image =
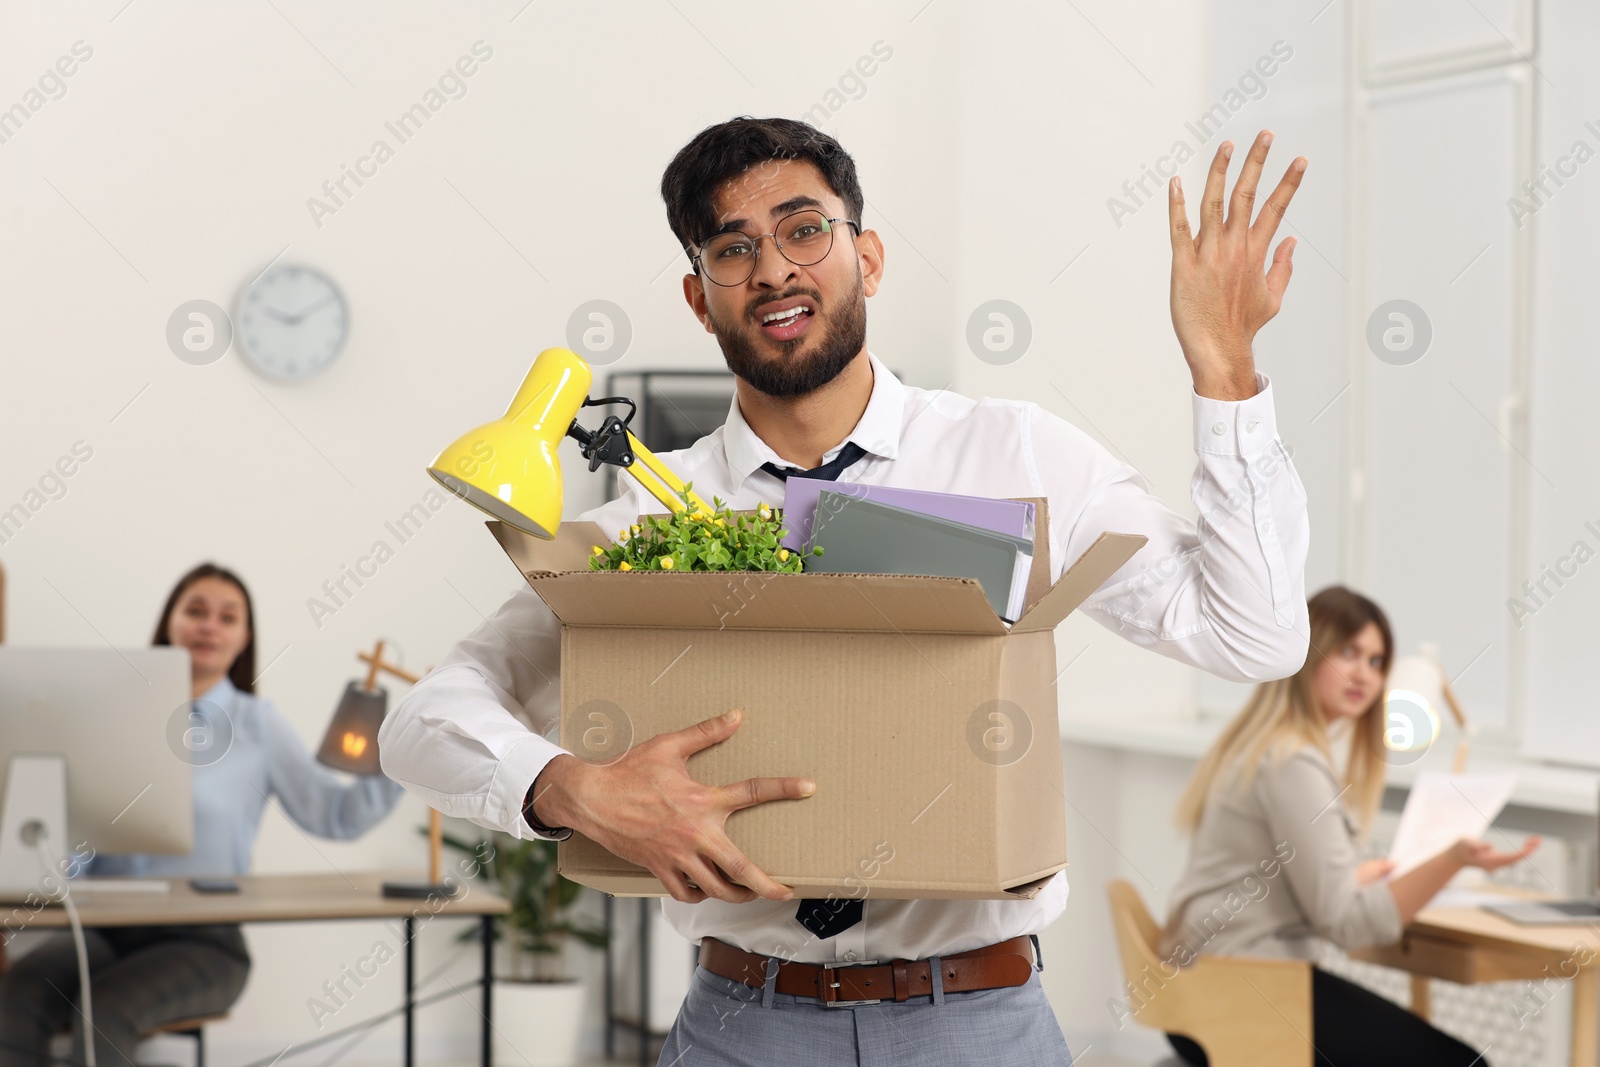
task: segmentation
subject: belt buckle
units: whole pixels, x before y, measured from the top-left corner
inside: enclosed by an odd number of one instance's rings
[[[858,967],[877,965],[881,961],[875,960],[858,960],[843,968],[837,968],[821,964],[823,990],[840,988],[840,983],[832,980],[835,971]],[[847,1000],[829,999],[824,995],[822,1002],[825,1008],[853,1007],[877,1004],[882,1002],[882,998],[874,999]]]

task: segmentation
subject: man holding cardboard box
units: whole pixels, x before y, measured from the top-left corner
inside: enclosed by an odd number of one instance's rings
[[[739,380],[725,426],[663,460],[705,497],[748,511],[781,499],[790,476],[1041,501],[1041,594],[1008,630],[975,591],[923,584],[961,579],[849,579],[834,575],[784,575],[752,588],[714,621],[674,618],[668,582],[695,576],[600,574],[590,587],[496,531],[531,581],[406,696],[379,734],[384,771],[444,812],[522,837],[545,836],[588,847],[590,884],[669,893],[663,909],[676,930],[701,945],[700,966],[661,1061],[707,1063],[1066,1065],[1071,1059],[1036,977],[1033,937],[1065,908],[1064,858],[1029,842],[1065,836],[1054,706],[1053,625],[1075,605],[1127,640],[1235,681],[1290,675],[1305,662],[1308,629],[1303,570],[1309,537],[1305,492],[1276,433],[1270,382],[1254,368],[1252,338],[1277,312],[1291,272],[1292,237],[1261,268],[1306,163],[1297,158],[1251,221],[1271,133],[1258,136],[1227,199],[1228,142],[1208,172],[1198,235],[1191,233],[1180,182],[1171,182],[1172,320],[1193,380],[1198,528],[1154,497],[1139,474],[1069,423],[1028,402],[968,398],[904,386],[866,347],[865,305],[884,275],[883,241],[861,225],[863,198],[852,160],[832,138],[792,120],[735,119],[703,131],[675,157],[661,182],[670,222],[691,260],[684,296]],[[993,838],[1027,860],[1009,874],[929,867],[928,841],[971,864],[970,841]],[[625,721],[629,744],[587,759],[575,726],[602,704]],[[986,746],[991,703],[1036,729],[1042,743],[997,760]],[[608,536],[660,506],[633,485],[625,496],[584,515]],[[1043,808],[1011,803],[1017,774],[1046,785]],[[562,716],[564,748],[531,732]],[[799,835],[822,868],[785,849]],[[831,763],[793,767],[797,751]],[[626,709],[594,698],[625,692]],[[959,780],[973,802],[946,795]],[[961,689],[983,675],[991,690]],[[973,694],[1005,697],[973,707]]]

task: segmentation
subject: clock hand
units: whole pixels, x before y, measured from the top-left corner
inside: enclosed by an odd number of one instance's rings
[[[263,306],[262,311],[265,314],[283,323],[290,325],[296,324],[297,320],[292,316],[287,315],[270,306]]]
[[[334,296],[330,294],[297,314],[291,317],[290,325],[297,325],[310,315],[321,308],[334,300]]]

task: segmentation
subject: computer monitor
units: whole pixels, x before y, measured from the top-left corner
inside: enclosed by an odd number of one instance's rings
[[[0,647],[0,808],[11,795],[27,803],[34,790],[8,789],[15,757],[28,775],[47,774],[57,764],[65,768],[66,841],[49,841],[48,851],[57,858],[84,844],[98,853],[187,853],[193,848],[192,760],[186,756],[192,681],[188,650],[170,646],[134,650]],[[0,828],[17,829],[17,813],[0,810]],[[60,757],[57,763],[28,757]],[[17,842],[5,841],[13,855]]]

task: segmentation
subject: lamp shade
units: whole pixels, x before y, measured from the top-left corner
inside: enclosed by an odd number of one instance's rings
[[[1442,723],[1439,711],[1443,704],[1439,683],[1427,660],[1417,657],[1399,659],[1391,669],[1385,695],[1384,724],[1384,744],[1389,762],[1412,762],[1421,758],[1439,739]]]
[[[1442,669],[1436,660],[1423,654],[1398,658],[1389,673],[1387,686],[1391,697],[1398,691],[1406,693],[1432,709],[1436,715],[1447,710],[1443,694],[1444,679]]]
[[[1459,774],[1465,770],[1472,728],[1451,687],[1434,645],[1424,642],[1420,654],[1398,658],[1389,672],[1385,697],[1385,745],[1389,762],[1409,763],[1418,760],[1446,734],[1458,735],[1452,771]]]
[[[353,680],[346,687],[317,754],[317,761],[336,769],[359,775],[376,775],[381,773],[378,746],[378,731],[386,713],[387,694],[384,689],[364,690]]]
[[[443,450],[429,467],[427,472],[449,491],[496,518],[531,535],[546,539],[554,537],[561,521],[563,484],[557,451],[588,395],[593,371],[574,351],[553,347],[539,354],[504,416],[467,433]]]

